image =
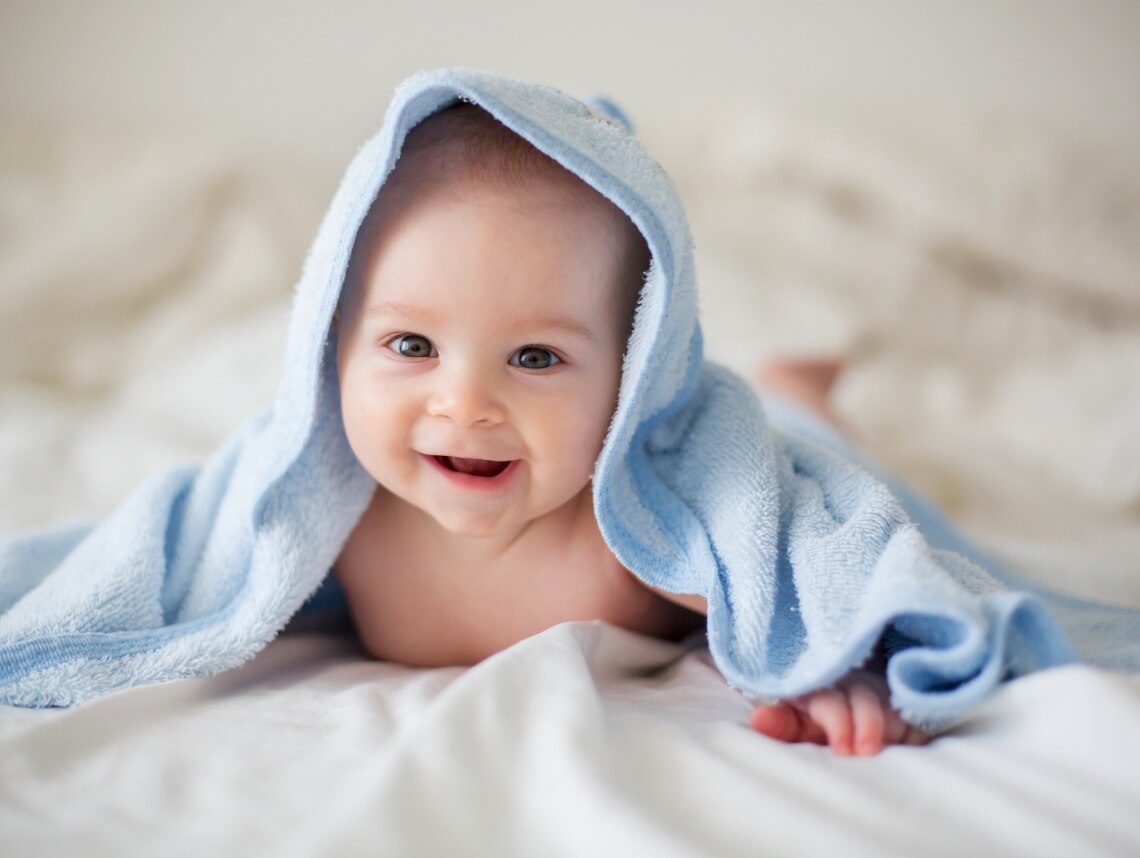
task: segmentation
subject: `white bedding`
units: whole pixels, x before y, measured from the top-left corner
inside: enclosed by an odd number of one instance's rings
[[[469,670],[424,671],[364,661],[346,639],[287,634],[245,668],[219,677],[134,690],[67,712],[0,711],[0,854],[551,855],[961,854],[1132,855],[1140,853],[1140,680],[1077,667],[1014,682],[961,727],[924,749],[892,748],[875,760],[838,760],[819,748],[778,746],[745,729],[748,703],[721,680],[706,655],[590,623],[557,626]],[[678,179],[694,219],[709,353],[746,372],[764,354],[844,351],[853,357],[835,404],[875,457],[939,499],[968,532],[1025,575],[1076,592],[1140,605],[1140,183],[1134,165],[1006,128],[821,124],[771,113],[730,118],[645,134]],[[272,397],[291,285],[324,198],[232,152],[96,135],[15,130],[0,146],[0,531],[101,514],[158,466],[201,459],[232,427]]]
[[[744,725],[750,707],[722,681],[704,653],[641,638],[598,622],[556,626],[470,669],[416,670],[364,660],[349,641],[325,636],[282,637],[253,662],[231,674],[121,693],[71,712],[6,712],[0,723],[0,839],[6,855],[79,854],[112,858],[124,855],[564,855],[741,856],[802,854],[883,855],[1135,855],[1140,838],[1136,815],[1140,753],[1140,681],[1077,667],[1041,674],[1007,686],[968,723],[926,748],[891,748],[875,759],[840,759],[815,746],[783,746],[763,740]]]

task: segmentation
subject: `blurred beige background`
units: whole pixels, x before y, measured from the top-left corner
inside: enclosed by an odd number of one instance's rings
[[[270,143],[297,155],[330,181],[354,148],[376,128],[394,85],[414,70],[444,65],[469,65],[545,82],[575,93],[610,91],[640,115],[672,102],[735,97],[873,103],[897,110],[985,110],[1140,148],[1140,5],[1129,0],[1015,0],[944,2],[893,0],[788,3],[777,0],[683,3],[642,0],[587,0],[558,4],[497,0],[394,3],[375,0],[204,0],[178,3],[149,0],[4,0],[0,7],[0,109],[5,117],[24,115],[124,123]]]

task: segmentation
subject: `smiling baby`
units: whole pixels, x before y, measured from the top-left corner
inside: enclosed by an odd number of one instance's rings
[[[594,514],[590,479],[616,405],[626,344],[650,256],[644,238],[628,217],[610,201],[479,108],[460,101],[415,126],[357,237],[336,322],[337,362],[343,421],[350,447],[378,487],[334,566],[363,646],[375,657],[417,666],[469,665],[562,621],[598,619],[644,634],[675,641],[704,625],[705,599],[650,589],[621,565],[603,539]],[[784,741],[824,741],[839,753],[875,754],[886,744],[924,740],[890,709],[881,677],[859,670],[836,687],[755,710],[751,723],[759,731]]]

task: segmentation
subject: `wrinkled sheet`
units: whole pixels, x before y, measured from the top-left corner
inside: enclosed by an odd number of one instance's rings
[[[0,710],[0,854],[489,854],[755,855],[764,853],[1126,855],[1140,853],[1140,687],[1135,679],[1074,667],[1012,683],[965,723],[925,749],[893,748],[874,760],[837,760],[820,748],[779,746],[745,729],[749,703],[720,679],[702,648],[687,650],[588,622],[558,626],[471,669],[425,671],[365,661],[345,638],[287,634],[246,667],[223,676],[130,691],[67,712]],[[718,119],[648,141],[679,182],[694,222],[708,353],[745,372],[765,354],[846,352],[853,362],[836,391],[836,408],[876,459],[944,505],[967,532],[1022,574],[1052,586],[1140,606],[1140,400],[1130,394],[1140,373],[1140,190],[1136,166],[992,125],[965,129],[837,128],[777,115],[711,112]],[[0,530],[103,514],[156,468],[199,459],[274,391],[291,286],[326,198],[234,153],[133,139],[13,130],[0,144]]]
[[[310,635],[280,638],[251,663],[227,675],[127,691],[70,711],[6,711],[0,719],[0,846],[5,854],[66,854],[81,844],[83,855],[217,854],[328,855],[556,855],[752,856],[764,854],[922,855],[1129,855],[1140,846],[1136,809],[1140,800],[1140,681],[1075,667],[1046,672],[1006,686],[971,719],[926,748],[894,747],[875,759],[841,759],[816,746],[781,746],[747,729],[748,703],[725,685],[702,648],[690,651],[594,622],[556,626],[470,669],[416,670],[364,660],[349,640]]]

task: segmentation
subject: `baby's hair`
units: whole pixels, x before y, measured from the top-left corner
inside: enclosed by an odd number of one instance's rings
[[[478,106],[464,101],[457,101],[423,120],[410,131],[405,139],[395,166],[385,182],[380,196],[422,192],[441,187],[454,188],[460,193],[475,190],[510,191],[538,183],[547,183],[564,190],[567,205],[597,208],[599,202],[614,215],[615,227],[624,233],[629,284],[627,308],[630,321],[650,257],[648,247],[641,233],[625,213],[591,186]],[[358,236],[342,300],[345,306],[347,295],[357,289],[355,281],[379,223],[375,204]]]
[[[404,179],[437,181],[467,189],[478,186],[498,190],[512,190],[540,179],[566,185],[567,189],[591,190],[579,178],[503,124],[482,108],[467,102],[458,101],[422,121],[407,136],[396,168],[389,181],[400,182]]]

